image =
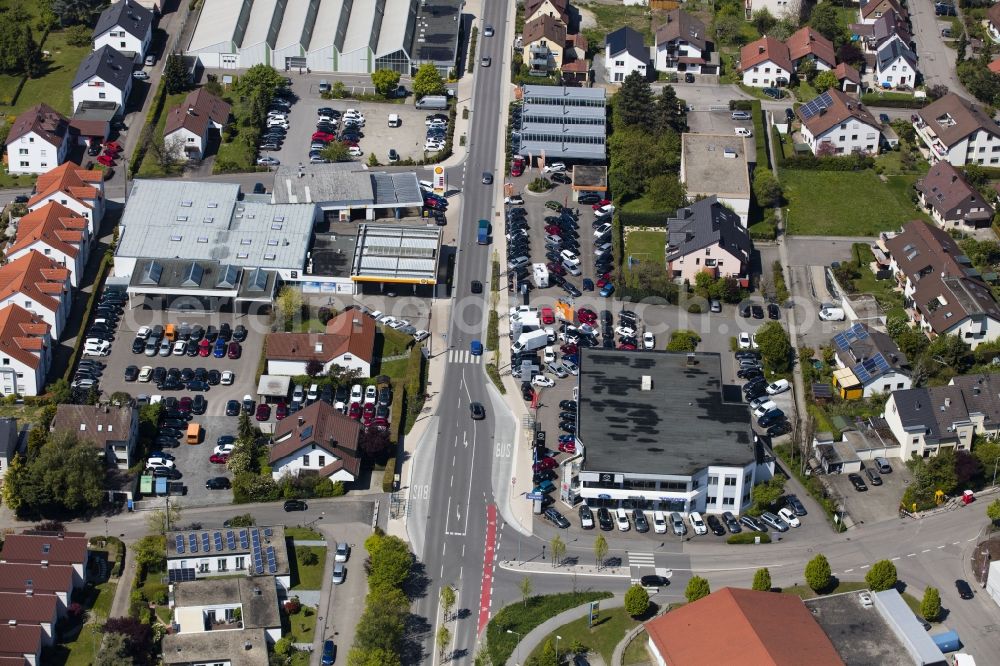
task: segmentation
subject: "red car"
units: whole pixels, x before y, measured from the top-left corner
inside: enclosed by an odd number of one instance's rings
[[[217,464],[226,464],[228,460],[229,456],[228,454],[212,454],[210,457],[210,463]]]
[[[255,416],[256,421],[267,421],[270,417],[271,408],[268,404],[264,403],[257,406]]]
[[[545,264],[550,272],[563,277],[566,273],[566,269],[563,265],[552,262]]]
[[[541,320],[544,325],[549,325],[555,323],[555,319],[553,310],[549,307],[541,307]]]
[[[366,403],[363,407],[363,416],[366,422],[366,424],[372,422],[370,421],[374,418],[376,406],[375,403]]]
[[[586,308],[579,308],[577,311],[577,316],[580,322],[587,324],[594,324],[597,320],[597,314],[593,311]]]
[[[576,453],[575,442],[560,442],[558,445],[558,450],[561,452],[572,453]]]
[[[362,408],[361,404],[357,402],[350,403],[348,415],[351,419],[358,420],[361,418],[362,412]]]
[[[371,425],[378,430],[383,432],[387,430],[389,423],[387,419],[380,417],[376,417]]]
[[[102,154],[97,158],[97,162],[102,165],[108,167],[114,166],[114,161],[112,157],[106,154]]]
[[[210,356],[212,349],[212,345],[208,340],[203,338],[199,343],[198,352],[200,357],[206,357]]]
[[[632,344],[622,344],[617,348],[620,350],[636,350],[636,346]]]
[[[565,344],[560,347],[560,350],[563,355],[574,355],[578,353],[578,349],[577,345],[573,344]]]
[[[557,464],[554,458],[550,457],[544,457],[534,464],[532,469],[534,473],[545,471],[556,468]]]
[[[592,206],[593,210],[597,210],[612,203],[612,201],[608,199],[603,199]]]
[[[427,198],[424,202],[425,207],[435,209],[439,208],[444,209],[446,208],[446,204],[442,204],[439,200]]]
[[[177,406],[177,411],[184,413],[190,413],[192,406],[192,397],[184,396],[179,399]]]
[[[560,227],[556,225],[547,225],[544,229],[547,234],[560,235],[561,231],[562,231]]]
[[[105,150],[110,151],[116,154],[120,153],[123,148],[118,142],[114,141],[109,141],[105,146]]]
[[[276,420],[282,420],[288,416],[288,405],[284,402],[280,402],[276,404],[275,415]]]
[[[521,160],[513,160],[511,166],[511,176],[518,177],[522,175],[524,171],[524,162]]]
[[[609,279],[605,277],[601,277],[596,283],[598,288],[602,288],[606,285],[610,283]]]
[[[237,342],[234,341],[229,343],[227,355],[229,359],[236,359],[240,358],[241,354],[241,345]]]
[[[312,134],[311,140],[316,141],[331,142],[336,139],[335,135],[326,132],[318,131]]]

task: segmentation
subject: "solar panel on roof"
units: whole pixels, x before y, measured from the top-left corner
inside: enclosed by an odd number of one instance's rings
[[[817,115],[824,109],[828,109],[832,104],[832,99],[829,92],[825,92],[799,108],[800,117],[804,120],[808,120]]]
[[[313,425],[310,424],[303,429],[300,433],[300,440],[304,441],[305,440],[312,436],[313,432]]]
[[[235,536],[233,531],[228,531],[226,535],[227,542],[227,546],[229,550],[236,550],[236,545]]]
[[[184,552],[184,537],[181,535],[177,535],[175,539],[175,545],[177,552],[183,554]]]
[[[220,532],[215,532],[214,537],[215,551],[223,551],[223,545],[222,536]]]
[[[211,552],[211,541],[208,533],[206,532],[202,533],[201,540],[202,548],[203,552]]]
[[[189,550],[193,553],[198,551],[198,542],[197,535],[192,533],[193,534],[189,534],[188,540]]]
[[[269,527],[264,529],[264,533],[266,537],[271,537],[273,534],[273,530]]]
[[[182,569],[172,569],[168,571],[168,579],[171,583],[192,581],[196,580],[195,570],[192,568],[184,568]]]
[[[241,530],[239,534],[241,548],[245,549],[249,548],[249,542],[247,532],[246,530]]]

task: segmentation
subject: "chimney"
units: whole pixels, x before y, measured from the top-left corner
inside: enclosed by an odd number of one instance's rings
[[[260,588],[255,586],[254,591],[255,596],[261,596],[262,594],[262,592]]]
[[[304,420],[303,417],[299,416],[298,419],[298,425],[300,428],[304,424]]]
[[[8,620],[8,626],[11,627],[16,627],[17,623],[17,620],[12,618]]]
[[[950,407],[952,402],[950,397],[946,397],[944,401],[944,407]]]
[[[193,107],[189,106],[186,111],[186,113],[190,116],[196,116],[196,114]]]
[[[27,597],[33,597],[33,590],[31,587],[27,587],[25,593]]]
[[[251,650],[252,648],[252,642],[248,640],[244,642],[244,649],[247,650]]]
[[[951,180],[952,183],[954,183],[958,180],[957,175],[952,175]]]
[[[766,50],[764,46],[758,46],[758,54],[761,54],[765,53],[765,49]]]
[[[686,366],[691,367],[697,365],[696,358],[694,353],[688,353],[686,359]]]
[[[41,560],[40,564],[42,568],[47,568],[49,564],[49,561],[47,560]]]
[[[60,532],[59,534],[58,532],[58,537],[56,537],[60,540],[63,540],[64,538],[64,533]]]

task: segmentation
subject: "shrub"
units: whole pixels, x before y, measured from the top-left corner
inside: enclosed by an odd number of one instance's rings
[[[828,589],[832,581],[832,570],[825,556],[821,554],[818,554],[808,562],[805,568],[804,574],[806,582],[813,591],[818,592]]]
[[[160,605],[165,605],[168,600],[168,594],[167,585],[162,583],[157,583],[147,582],[144,586],[144,597],[150,602]]]
[[[552,188],[552,183],[546,178],[539,177],[533,180],[528,184],[527,189],[532,192],[537,193],[546,192]]]
[[[752,589],[758,591],[770,591],[772,587],[772,582],[768,567],[758,569],[755,573],[752,585]]]
[[[318,564],[319,559],[317,554],[311,547],[301,546],[295,550],[297,560],[299,565],[312,566]]]
[[[284,608],[285,612],[289,615],[294,615],[300,612],[302,606],[300,601],[298,597],[293,597],[284,602]]]
[[[386,463],[385,470],[383,471],[382,484],[382,488],[383,492],[392,492],[393,488],[394,477],[396,469],[396,458],[391,456]]]
[[[649,595],[645,588],[638,584],[633,584],[626,593],[624,599],[624,607],[631,617],[639,617],[646,613],[649,607]]]
[[[689,581],[685,591],[685,597],[689,603],[696,601],[710,594],[711,592],[709,582],[705,579],[699,576],[694,576]]]
[[[877,592],[887,590],[895,586],[897,579],[897,573],[895,565],[889,560],[884,559],[876,562],[869,570],[865,577],[866,582],[871,590]]]
[[[933,587],[927,587],[924,592],[920,608],[921,614],[925,620],[932,622],[937,620],[941,612],[941,601],[939,591]]]
[[[763,545],[771,542],[770,536],[767,532],[762,533],[756,532],[742,532],[728,536],[727,543],[740,545],[743,544],[754,544],[758,537]]]

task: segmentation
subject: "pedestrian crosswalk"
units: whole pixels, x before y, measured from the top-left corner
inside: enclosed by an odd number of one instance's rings
[[[630,568],[631,580],[631,584],[638,584],[642,576],[653,572],[648,571],[644,573],[640,569],[655,569],[655,557],[654,553],[630,552],[627,552],[628,563]]]
[[[448,363],[455,363],[478,364],[482,363],[482,355],[473,355],[468,349],[450,349],[447,353],[446,359]]]

